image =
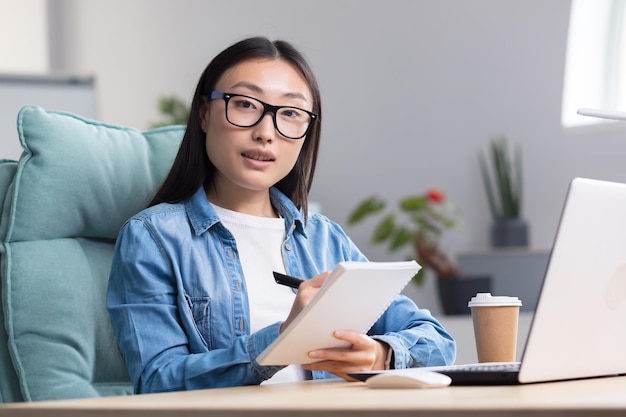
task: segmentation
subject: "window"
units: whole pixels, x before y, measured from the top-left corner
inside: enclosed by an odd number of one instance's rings
[[[582,107],[599,109],[626,110],[626,49],[625,0],[572,0],[564,81],[562,112],[562,126],[569,127],[602,122],[604,120],[576,115],[577,110]]]

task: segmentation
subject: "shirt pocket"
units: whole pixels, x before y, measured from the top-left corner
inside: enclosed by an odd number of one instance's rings
[[[211,343],[210,310],[210,297],[206,296],[200,297],[192,297],[188,295],[184,295],[191,309],[196,328],[206,347],[210,350],[212,349]]]

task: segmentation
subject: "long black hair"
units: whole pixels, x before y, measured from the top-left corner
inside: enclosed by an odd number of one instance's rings
[[[308,84],[313,97],[313,112],[320,116],[313,122],[294,167],[287,175],[277,183],[276,187],[286,194],[305,215],[305,220],[308,210],[308,195],[311,187],[317,160],[321,129],[321,100],[319,87],[311,68],[303,56],[296,48],[286,41],[271,41],[264,37],[253,37],[235,43],[216,56],[207,66],[200,77],[192,102],[186,129],[182,142],[170,172],[148,206],[156,205],[162,202],[175,203],[189,199],[201,185],[208,187],[215,181],[216,169],[207,156],[205,145],[205,136],[201,126],[201,114],[207,95],[214,89],[217,82],[224,72],[243,61],[260,58],[281,59],[293,65],[302,75]]]

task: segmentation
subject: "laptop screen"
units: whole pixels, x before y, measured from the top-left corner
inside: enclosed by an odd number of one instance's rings
[[[626,184],[580,178],[576,178],[570,184],[537,306],[522,358],[519,378],[520,382],[533,382],[577,378],[626,373],[626,253]]]

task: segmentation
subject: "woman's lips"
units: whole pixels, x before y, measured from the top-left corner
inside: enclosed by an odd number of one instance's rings
[[[245,152],[241,155],[247,158],[259,161],[274,161],[275,159],[273,156],[267,153],[257,153]]]
[[[257,151],[249,151],[240,153],[248,165],[254,168],[265,168],[272,164],[276,160],[273,154],[269,152]]]

